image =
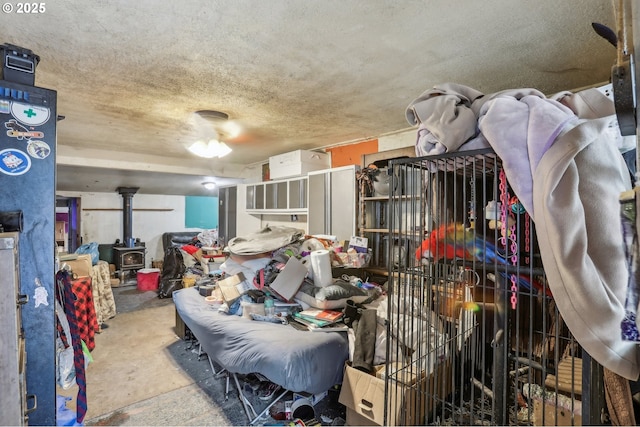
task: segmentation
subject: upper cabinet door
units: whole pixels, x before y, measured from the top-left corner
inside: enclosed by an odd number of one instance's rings
[[[309,182],[308,195],[308,220],[309,234],[326,234],[336,236],[338,240],[347,240],[356,234],[356,202],[357,198],[356,177],[357,166],[348,166],[322,171],[309,173],[308,178]]]

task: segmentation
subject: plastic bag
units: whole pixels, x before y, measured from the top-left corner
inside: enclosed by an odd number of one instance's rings
[[[163,262],[163,267],[160,282],[158,296],[160,298],[171,298],[173,291],[182,289],[182,278],[186,270],[183,257],[180,248],[174,246],[167,248]]]
[[[99,261],[99,257],[98,242],[89,242],[91,243],[81,245],[75,252],[77,254],[87,254],[91,255],[92,265],[96,265]]]
[[[198,234],[197,237],[204,247],[215,247],[218,242],[218,232],[217,228],[212,230],[206,230]]]
[[[76,384],[75,379],[74,352],[72,344],[65,348],[63,341],[60,337],[56,337],[56,381],[59,386],[64,389],[68,389]],[[65,312],[60,304],[56,299],[55,304],[55,308],[57,319],[61,326],[70,344],[71,340],[70,327]]]
[[[74,349],[70,344],[66,349],[60,338],[56,338],[56,362],[57,366],[56,375],[56,383],[63,389],[68,389],[75,385]]]

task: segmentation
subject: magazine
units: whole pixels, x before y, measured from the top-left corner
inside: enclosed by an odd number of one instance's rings
[[[309,327],[309,330],[313,332],[344,332],[348,331],[349,327],[345,324],[341,322],[337,323],[335,323],[327,325],[323,327]]]
[[[327,323],[326,321],[312,320],[306,319],[299,316],[299,313],[295,313],[293,316],[293,320],[298,323],[307,327],[308,330],[314,332],[324,332],[347,331],[348,327],[342,322],[336,323]]]
[[[341,319],[343,315],[343,312],[334,310],[309,308],[298,313],[305,318],[310,319],[320,320],[332,322],[335,322]]]

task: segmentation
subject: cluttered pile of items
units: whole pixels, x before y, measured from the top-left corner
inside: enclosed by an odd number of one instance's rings
[[[208,263],[206,250],[192,245],[185,245],[180,250],[180,255],[183,259],[194,258],[194,262],[182,262],[183,269],[170,259],[165,267],[182,273],[180,283],[175,279],[170,279],[178,286],[196,286],[207,302],[222,312],[255,320],[289,324],[299,329],[307,329],[311,331],[344,331],[348,329],[342,321],[342,309],[350,298],[353,302],[361,302],[381,293],[377,284],[368,282],[354,274],[346,274],[360,271],[352,267],[366,265],[369,254],[344,242],[338,242],[330,236],[307,236],[302,230],[286,227],[268,227],[250,235],[232,239],[225,250],[226,259],[213,270],[201,267]]]

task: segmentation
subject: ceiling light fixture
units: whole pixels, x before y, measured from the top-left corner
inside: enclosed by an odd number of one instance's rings
[[[231,152],[231,148],[224,143],[214,139],[212,139],[207,142],[203,141],[197,141],[187,148],[192,153],[198,156],[206,158],[211,158],[216,157],[220,158],[225,156]]]
[[[215,189],[216,185],[216,183],[214,182],[203,182],[202,184],[207,190],[211,190]]]
[[[195,155],[206,158],[222,157],[228,155],[232,150],[228,145],[220,140],[221,137],[225,138],[234,138],[238,136],[241,130],[238,125],[228,120],[229,116],[224,112],[213,110],[199,110],[194,113],[199,119],[199,126],[201,130],[204,129],[204,132],[201,131],[201,139],[188,146],[188,150]]]

